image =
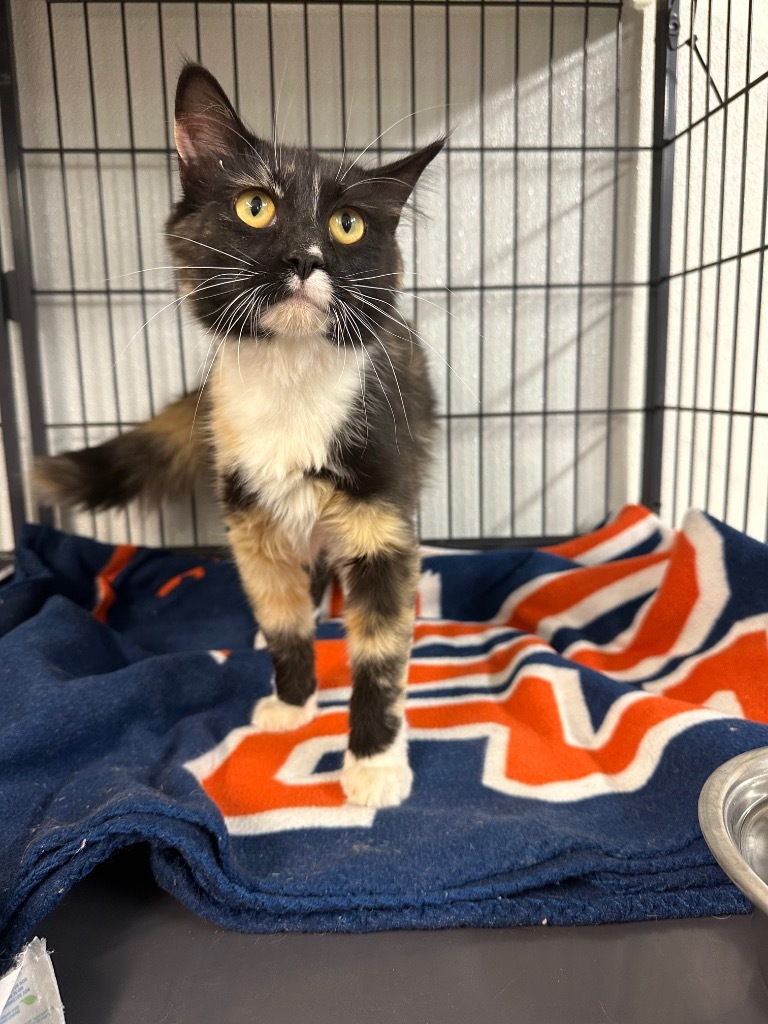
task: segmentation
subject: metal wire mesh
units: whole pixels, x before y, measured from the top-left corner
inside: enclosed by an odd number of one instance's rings
[[[267,3],[85,2],[12,0],[20,130],[16,148],[30,262],[25,355],[39,354],[26,366],[30,420],[23,460],[32,451],[92,444],[139,421],[198,379],[207,346],[175,297],[167,266],[160,227],[177,188],[171,129],[173,85],[183,56],[201,59],[218,76],[253,129],[336,154],[360,152],[374,140],[369,156],[398,154],[452,128],[448,151],[421,202],[428,217],[402,229],[408,285],[402,306],[428,345],[443,427],[420,517],[421,535],[434,539],[551,538],[591,526],[615,507],[640,497],[648,304],[653,144],[653,21],[620,2],[419,2]],[[66,526],[107,539],[182,545],[216,544],[221,536],[209,499],[201,493],[190,505],[148,516],[140,511],[63,520]],[[664,415],[667,445],[677,429],[676,369],[672,355]],[[0,517],[0,548],[10,546],[8,527]],[[663,502],[669,507],[669,480],[665,476]]]
[[[763,6],[750,0],[702,0],[682,8],[678,45],[677,123],[671,144],[675,151],[663,493],[663,511],[674,520],[686,506],[697,505],[762,539],[768,535],[768,448],[767,325],[761,313],[767,295],[764,269],[768,199],[768,20]]]

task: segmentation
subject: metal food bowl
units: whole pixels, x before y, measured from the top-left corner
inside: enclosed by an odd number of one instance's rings
[[[764,980],[768,985],[768,747],[763,747],[740,755],[724,763],[708,778],[701,791],[698,807],[699,819],[703,835],[712,853],[725,873],[753,904],[758,957]]]

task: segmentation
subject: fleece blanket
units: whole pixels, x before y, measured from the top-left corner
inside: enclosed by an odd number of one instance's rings
[[[99,543],[35,525],[26,528],[17,549],[15,574],[0,585],[0,948],[9,956],[76,881],[122,845],[148,843],[156,881],[190,908],[225,927],[253,931],[382,929],[589,923],[741,912],[748,904],[715,865],[699,833],[696,810],[698,791],[711,771],[730,756],[768,743],[768,548],[694,510],[678,533],[666,528],[646,509],[628,506],[590,535],[547,550],[425,553],[407,707],[415,782],[411,798],[400,808],[377,811],[346,805],[337,779],[345,740],[350,683],[338,594],[332,594],[316,636],[321,711],[313,722],[292,734],[260,735],[248,724],[255,701],[271,690],[268,652],[254,648],[255,625],[231,562]]]

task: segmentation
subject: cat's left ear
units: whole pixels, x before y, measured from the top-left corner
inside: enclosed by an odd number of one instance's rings
[[[444,147],[446,139],[441,138],[399,160],[376,169],[377,183],[391,200],[399,214],[425,169]]]

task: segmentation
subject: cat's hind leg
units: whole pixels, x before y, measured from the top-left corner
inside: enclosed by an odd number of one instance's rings
[[[315,626],[308,573],[286,533],[273,518],[254,507],[229,519],[229,538],[242,583],[250,602],[273,663],[274,671],[274,693],[258,701],[253,712],[252,722],[261,731],[285,731],[296,728],[312,720],[316,712],[316,683],[314,661],[314,642]]]
[[[330,596],[329,588],[333,580],[333,574],[325,559],[325,555],[321,552],[310,569],[309,576],[310,595],[313,609],[313,616],[316,623],[323,621],[327,618],[330,602]],[[256,632],[254,640],[254,649],[260,650],[269,648],[263,630],[259,628]]]
[[[316,622],[323,621],[327,616],[329,611],[330,597],[329,589],[333,581],[333,572],[327,561],[325,552],[320,551],[316,557],[310,571],[310,593]]]

